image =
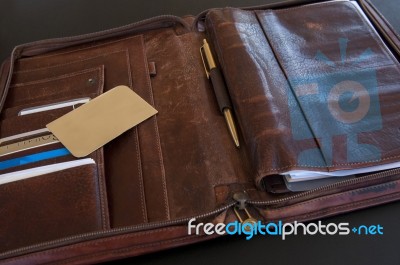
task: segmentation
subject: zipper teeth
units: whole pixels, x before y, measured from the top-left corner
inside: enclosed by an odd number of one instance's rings
[[[175,225],[187,222],[191,219],[202,219],[219,213],[232,207],[238,203],[235,201],[231,200],[224,206],[209,212],[195,216],[169,221],[158,222],[113,229],[113,230],[93,232],[80,235],[67,237],[62,239],[43,243],[5,252],[0,254],[0,258],[3,259],[32,252],[44,250],[53,247],[60,247],[64,245],[71,244],[78,242],[97,239],[97,238],[107,236],[114,236],[128,232],[137,232],[155,228],[161,228],[166,226]],[[339,182],[314,189],[285,198],[273,200],[259,201],[251,200],[247,201],[248,204],[257,205],[271,205],[283,203],[292,200],[309,196],[316,192],[326,191],[341,186],[346,186],[368,180],[373,180],[390,176],[400,173],[400,169],[398,168],[354,179]]]
[[[133,23],[121,26],[102,30],[91,33],[87,33],[71,36],[67,36],[54,38],[43,40],[35,41],[26,43],[19,46],[29,46],[45,44],[52,44],[56,43],[69,41],[81,38],[89,38],[95,36],[100,36],[109,33],[119,31],[131,30],[135,30],[135,26],[137,28],[150,25],[154,23],[161,22],[182,23],[182,19],[180,17],[172,15],[161,15],[141,20],[137,22],[133,22]],[[181,24],[186,28],[188,28],[188,24]],[[42,47],[36,47],[39,49]]]
[[[123,233],[130,232],[137,232],[147,230],[154,228],[162,228],[162,227],[184,223],[194,218],[196,219],[200,219],[215,215],[230,208],[237,203],[234,201],[229,201],[227,205],[212,211],[202,214],[195,216],[183,218],[175,220],[144,224],[120,228],[113,229],[106,231],[101,231],[88,233],[80,235],[67,237],[62,239],[52,241],[38,244],[9,251],[0,254],[0,259],[10,258],[14,256],[21,255],[44,250],[54,247],[60,247],[64,245],[76,243],[78,241],[94,240],[100,237],[109,236],[115,236]]]
[[[0,254],[0,258],[2,259],[37,251],[44,250],[53,247],[59,247],[68,244],[72,244],[77,241],[81,242],[83,240],[93,240],[105,236],[113,236],[128,232],[137,232],[155,228],[160,228],[171,225],[175,225],[187,222],[191,219],[202,219],[219,213],[232,207],[238,203],[235,201],[231,200],[225,206],[209,212],[195,216],[169,221],[158,222],[113,229],[106,231],[101,231],[83,234],[81,235],[68,237],[58,240],[43,243],[5,252]],[[248,204],[257,205],[271,205],[283,203],[291,200],[309,196],[316,192],[326,191],[339,186],[346,186],[368,180],[373,180],[390,176],[400,173],[400,169],[393,169],[387,171],[381,172],[358,178],[339,182],[314,189],[285,198],[275,200],[259,201],[251,200],[247,201]]]
[[[373,180],[390,176],[400,173],[400,168],[396,168],[398,169],[394,169],[365,176],[353,179],[342,181],[332,184],[324,186],[304,192],[288,197],[280,199],[272,200],[261,201],[251,200],[247,201],[247,203],[255,205],[271,205],[283,203],[292,200],[308,196],[313,194],[316,192],[327,191],[334,188],[341,186],[345,187],[346,186],[368,180]]]

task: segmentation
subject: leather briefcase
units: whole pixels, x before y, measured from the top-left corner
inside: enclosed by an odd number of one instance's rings
[[[214,238],[219,234],[208,235],[203,231],[197,234],[188,232],[188,222],[228,223],[238,221],[244,224],[308,221],[385,203],[400,199],[400,139],[398,135],[400,119],[400,94],[399,37],[387,21],[367,0],[354,1],[294,1],[249,8],[218,8],[205,11],[197,16],[177,17],[168,15],[156,17],[111,30],[78,36],[40,41],[16,46],[0,70],[1,115],[0,119],[0,178],[15,177],[51,165],[79,161],[72,154],[56,155],[33,161],[28,159],[64,148],[60,142],[25,149],[15,152],[7,152],[8,144],[32,143],[31,132],[43,132],[47,124],[71,111],[69,107],[45,110],[48,106],[77,99],[93,99],[119,85],[128,86],[157,110],[158,114],[141,123],[92,153],[86,158],[93,162],[40,175],[6,182],[0,185],[1,216],[17,216],[0,220],[0,264],[78,264],[99,262],[148,253]],[[351,171],[351,176],[334,178],[333,182],[311,187],[308,181],[316,177],[343,174]],[[232,111],[231,123],[236,124],[237,144],[233,141],[224,117],[226,107]],[[20,115],[24,111],[44,105],[43,111]],[[222,79],[217,80],[212,75],[214,68],[221,70]],[[300,182],[307,186],[299,191],[293,187]],[[227,94],[222,96],[217,93],[226,87]],[[214,57],[215,63],[210,65],[210,55]]]

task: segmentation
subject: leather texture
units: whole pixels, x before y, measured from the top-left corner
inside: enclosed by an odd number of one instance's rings
[[[398,79],[400,72],[399,63],[360,11],[356,3],[344,1],[345,2],[330,2],[279,10],[253,11],[246,11],[238,9],[226,9],[210,11],[206,20],[208,32],[210,32],[224,72],[245,140],[247,151],[255,168],[255,177],[258,184],[265,176],[296,170],[333,171],[374,165],[399,161],[400,143],[396,137],[399,121],[395,109],[399,109]],[[358,105],[351,107],[351,100],[340,99],[342,106],[334,106],[335,90],[340,91],[339,85],[348,83],[355,86],[359,83],[360,89],[355,95]]]
[[[73,168],[66,170],[61,173],[53,173],[45,175],[39,178],[33,178],[22,181],[15,182],[5,185],[1,185],[0,200],[2,203],[1,212],[2,216],[14,216],[14,218],[2,218],[1,223],[1,228],[2,242],[0,251],[4,252],[6,250],[13,249],[77,234],[101,230],[108,228],[108,215],[106,215],[105,208],[100,202],[101,192],[95,165],[88,165],[77,168]],[[62,208],[62,212],[56,210]],[[9,232],[14,230],[14,234]]]
[[[0,186],[1,214],[12,215],[20,209],[28,209],[29,223],[21,216],[14,222],[9,219],[0,220],[0,241],[5,243],[0,250],[0,264],[87,264],[143,254],[213,238],[205,235],[187,235],[187,220],[194,217],[202,221],[227,223],[235,220],[233,194],[239,192],[249,194],[248,209],[255,218],[265,221],[305,221],[397,200],[400,196],[400,170],[382,172],[308,193],[295,193],[282,189],[282,181],[275,175],[290,169],[316,169],[298,163],[298,155],[304,150],[320,148],[322,142],[316,137],[298,140],[293,137],[293,117],[312,134],[316,132],[332,136],[335,153],[329,164],[329,149],[323,149],[322,157],[325,164],[317,168],[327,171],[397,161],[400,154],[400,140],[393,134],[398,133],[399,71],[398,62],[355,3],[343,1],[276,9],[260,7],[255,10],[225,8],[206,11],[206,16],[178,18],[170,16],[159,17],[117,29],[64,39],[50,40],[16,47],[9,61],[4,63],[0,72],[0,82],[3,101],[0,119],[0,138],[38,129],[69,111],[64,108],[18,117],[20,109],[83,97],[94,97],[118,85],[127,85],[158,110],[158,114],[125,133],[91,155],[97,164],[81,167]],[[361,126],[384,128],[360,133],[355,143],[378,146],[381,156],[377,161],[370,162],[371,153],[347,153],[346,135],[352,129],[344,123],[326,128],[324,121],[317,119],[322,110],[308,110],[299,98],[305,94],[293,92],[292,87],[310,76],[323,83],[321,76],[332,72],[329,66],[314,60],[319,51],[340,67],[341,72],[364,77],[371,73],[364,69],[375,69],[376,79],[366,78],[365,86],[376,84],[370,98],[378,98],[379,112]],[[210,83],[207,78],[199,50],[205,37],[209,40],[225,79],[240,128],[241,149],[236,148],[230,136]],[[71,155],[0,172],[4,173],[48,164],[75,160]],[[340,39],[347,39],[347,63],[342,63]],[[368,48],[373,56],[356,67],[358,57]],[[19,153],[26,154],[53,149],[47,146]],[[270,177],[272,181],[266,190],[262,182]],[[362,155],[361,161],[347,161],[357,155]],[[321,97],[312,102],[322,108]],[[205,22],[205,32],[197,30]],[[19,157],[15,153],[7,158]]]

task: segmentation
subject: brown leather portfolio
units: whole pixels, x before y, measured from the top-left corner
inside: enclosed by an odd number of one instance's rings
[[[168,15],[156,17],[114,29],[85,35],[40,41],[16,46],[0,69],[0,217],[0,242],[0,264],[88,264],[143,254],[214,238],[219,234],[189,233],[187,223],[228,223],[238,221],[248,225],[259,223],[308,221],[385,203],[400,199],[400,36],[368,1],[344,1],[291,1],[249,8],[219,8],[207,10],[196,16],[177,17]],[[83,158],[75,158],[60,142],[47,138],[46,125],[117,86],[128,87],[159,112]],[[120,105],[117,100],[111,108]]]

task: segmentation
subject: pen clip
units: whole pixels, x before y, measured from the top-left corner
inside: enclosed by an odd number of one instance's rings
[[[204,54],[203,56],[204,50],[204,45],[200,47],[200,53],[203,64],[207,78],[209,79],[210,78],[209,71],[207,68],[204,58]]]

